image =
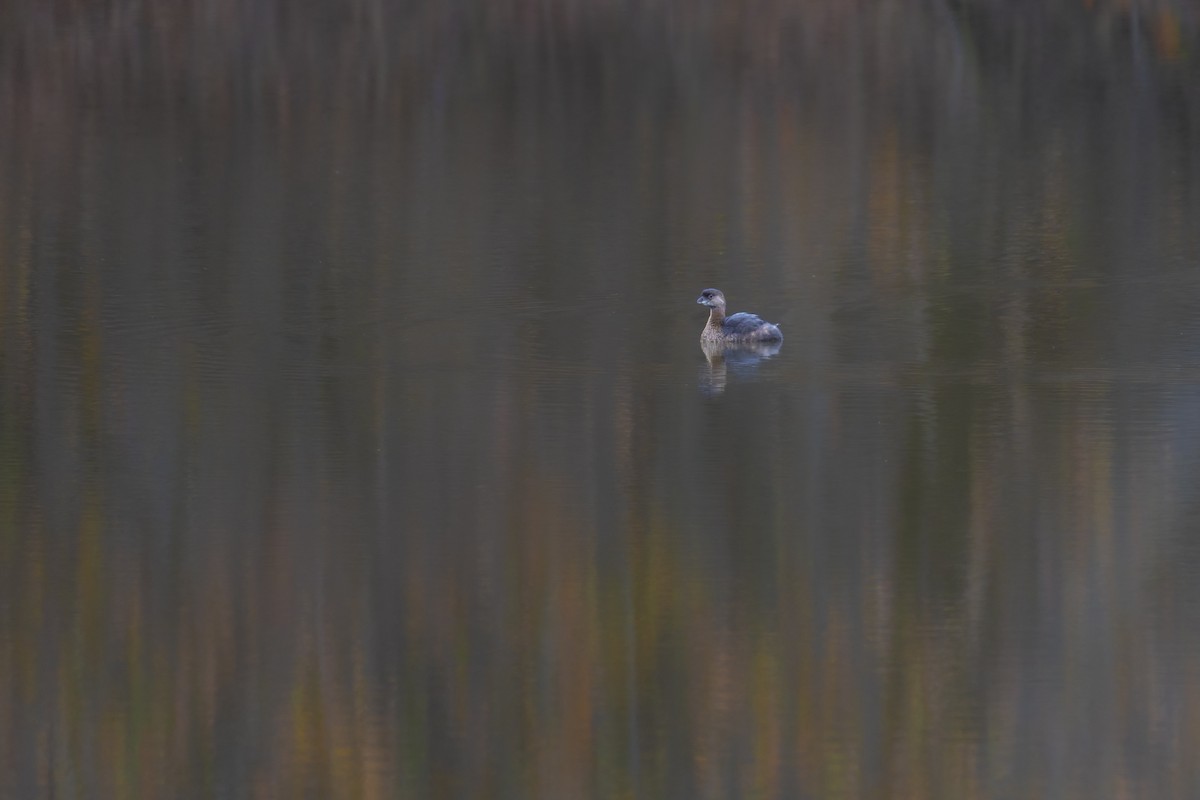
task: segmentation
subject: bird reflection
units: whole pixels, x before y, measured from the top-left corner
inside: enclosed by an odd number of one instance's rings
[[[707,365],[701,369],[700,386],[702,393],[711,396],[721,395],[724,391],[728,380],[728,374],[731,369],[735,376],[743,375],[755,369],[758,363],[777,354],[782,346],[782,341],[758,342],[735,344],[702,341],[701,348],[706,357]]]

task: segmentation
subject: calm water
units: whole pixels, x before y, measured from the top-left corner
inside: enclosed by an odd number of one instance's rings
[[[717,78],[708,87],[532,85],[438,94],[410,107],[363,104],[191,113],[121,104],[25,105],[5,123],[0,149],[0,791],[6,797],[370,797],[1189,798],[1200,792],[1200,138],[1138,89],[1049,99],[1000,81],[888,110],[887,94],[830,98],[791,86]],[[709,285],[784,329],[779,352],[705,357],[697,292]]]

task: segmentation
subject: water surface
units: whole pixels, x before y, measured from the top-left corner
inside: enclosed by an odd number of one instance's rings
[[[801,85],[725,77],[705,85],[541,83],[443,94],[413,105],[338,104],[203,114],[124,102],[23,108],[0,145],[0,738],[2,793],[22,797],[811,797],[1014,798],[1193,797],[1200,789],[1200,548],[1200,166],[1197,133],[1130,85],[1063,103],[1003,78],[969,78],[966,85],[889,111],[889,93],[828,97]],[[696,294],[708,285],[783,328],[777,353],[705,356]]]

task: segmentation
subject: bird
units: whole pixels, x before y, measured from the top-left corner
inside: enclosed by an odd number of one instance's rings
[[[701,343],[741,344],[745,343],[782,341],[783,335],[777,325],[763,320],[757,315],[745,312],[741,312],[726,316],[726,301],[723,293],[717,289],[710,288],[702,291],[696,302],[709,308],[711,313],[701,335]]]

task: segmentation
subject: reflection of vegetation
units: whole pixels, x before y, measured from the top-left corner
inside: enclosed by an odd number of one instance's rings
[[[0,73],[9,85],[57,92],[67,88],[124,89],[156,98],[176,98],[183,90],[195,100],[270,99],[281,112],[310,95],[336,96],[340,101],[443,92],[449,82],[488,75],[501,82],[520,75],[567,76],[579,83],[679,69],[696,74],[734,63],[768,74],[794,72],[805,81],[813,81],[812,67],[835,89],[841,82],[832,66],[854,64],[872,80],[933,83],[948,79],[944,73],[993,64],[1026,76],[1026,81],[1074,86],[1080,80],[1109,81],[1111,68],[1158,69],[1163,77],[1193,74],[1200,36],[1200,17],[1194,6],[1160,0],[1058,0],[1042,3],[1014,3],[997,0],[944,0],[900,7],[893,3],[781,0],[765,4],[734,0],[698,5],[682,0],[645,0],[637,4],[556,0],[379,3],[371,0],[271,0],[249,4],[235,0],[144,2],[121,0],[47,3],[17,0],[0,9]],[[1171,81],[1188,90],[1188,81]]]
[[[931,5],[911,18],[843,3],[726,3],[689,15],[667,0],[632,18],[610,4],[489,3],[473,16],[448,3],[339,4],[312,39],[313,16],[260,2],[113,3],[0,5],[0,60],[7,89],[171,92],[181,86],[216,104],[258,91],[284,116],[307,90],[400,91],[529,67],[588,85],[624,68],[626,48],[702,75],[737,61],[751,78],[852,58],[928,92],[834,95],[857,114],[830,142],[790,104],[734,105],[740,147],[724,149],[721,127],[640,107],[638,155],[616,165],[659,193],[645,208],[624,182],[564,169],[564,187],[538,170],[584,160],[541,128],[533,145],[485,111],[422,142],[408,129],[367,150],[353,125],[277,127],[249,158],[229,132],[98,144],[70,124],[34,124],[35,141],[0,157],[0,664],[0,793],[24,796],[494,797],[713,796],[956,798],[1046,795],[1038,781],[1063,763],[1010,775],[1017,751],[1049,725],[1100,713],[1087,701],[1113,687],[1112,728],[1188,754],[1200,732],[1194,653],[1134,624],[1138,587],[1118,565],[1145,559],[1155,543],[1118,539],[1122,513],[1151,531],[1187,470],[1154,451],[1125,486],[1113,462],[1134,450],[1103,379],[1037,389],[1038,370],[1085,362],[1128,297],[1077,281],[1096,218],[1132,221],[1103,242],[1195,242],[1192,215],[1137,218],[1175,189],[1160,138],[1090,141],[1087,115],[1054,122],[988,95],[969,104],[976,128],[875,125],[874,106],[941,97],[940,58],[1016,74],[1035,112],[1103,56],[1169,90],[1195,56],[1195,20],[1163,3],[1047,3],[1031,14],[981,0]],[[717,234],[756,250],[776,237],[781,284],[812,272],[810,317],[786,332],[807,367],[740,401],[778,425],[748,444],[714,401],[703,420],[683,419],[694,389],[604,358],[633,344],[581,313],[576,341],[553,336],[563,321],[535,307],[588,282],[561,269],[594,210],[666,220],[627,245],[703,253]],[[387,309],[459,302],[474,315],[500,297],[521,323],[447,338],[431,356],[388,323]],[[1147,778],[1108,752],[1087,761],[1098,775],[1145,797],[1189,778],[1171,770]],[[616,257],[597,271],[633,305],[655,267]],[[1092,192],[1096,162],[1137,175],[1117,192]],[[703,448],[705,437],[732,463],[755,465],[741,481]],[[539,367],[525,372],[488,369],[497,352]],[[852,80],[833,69],[797,72],[805,82]],[[526,193],[495,179],[510,173],[542,180]],[[429,254],[450,262],[416,279],[411,270]],[[1113,276],[1142,263],[1106,260]],[[1187,709],[1164,726],[1155,709]],[[471,368],[438,375],[445,360]]]

